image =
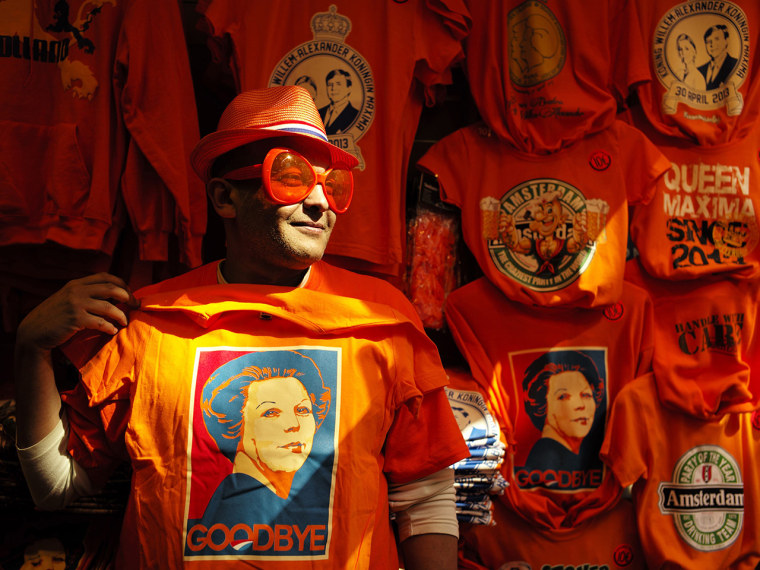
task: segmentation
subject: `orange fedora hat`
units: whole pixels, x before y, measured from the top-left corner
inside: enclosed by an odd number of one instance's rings
[[[354,168],[359,161],[352,155],[329,142],[318,111],[309,92],[299,86],[279,86],[269,88],[246,91],[236,96],[223,112],[216,131],[202,138],[190,154],[191,163],[195,171],[205,183],[211,178],[211,168],[215,159],[233,149],[252,142],[273,137],[295,137],[302,144],[322,153],[329,153],[332,167]]]

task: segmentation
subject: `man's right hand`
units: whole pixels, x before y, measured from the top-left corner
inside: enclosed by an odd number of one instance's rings
[[[113,335],[119,331],[116,325],[127,326],[127,316],[116,304],[124,304],[130,308],[139,308],[139,303],[132,294],[127,284],[120,278],[105,272],[70,281],[61,289],[46,299],[26,316],[18,327],[16,338],[16,343],[25,347],[48,351],[63,344],[78,332],[84,329],[98,330]]]
[[[60,419],[61,402],[55,380],[51,351],[64,343],[81,330],[90,329],[113,335],[118,331],[117,325],[124,326],[128,323],[126,315],[116,304],[124,303],[129,307],[137,308],[139,304],[123,280],[110,274],[100,273],[68,282],[62,289],[50,296],[28,314],[18,327],[16,338],[14,375],[17,410],[17,444],[19,448],[27,448],[37,443],[51,433]]]

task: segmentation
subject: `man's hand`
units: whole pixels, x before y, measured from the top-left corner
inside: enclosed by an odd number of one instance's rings
[[[16,388],[17,420],[17,445],[21,448],[28,447],[43,439],[55,426],[59,420],[61,402],[56,386],[51,351],[68,340],[78,332],[85,329],[97,330],[113,335],[118,331],[117,325],[125,326],[127,322],[126,314],[115,305],[120,302],[135,308],[139,305],[123,279],[104,273],[98,274],[71,281],[31,311],[20,324],[16,335],[14,375]]]
[[[116,325],[127,326],[127,316],[116,304],[125,304],[131,308],[139,308],[139,302],[135,299],[126,283],[118,277],[105,273],[100,273],[69,282],[61,289],[45,300],[28,314],[19,326],[17,333],[16,342],[25,347],[48,351],[64,343],[80,330],[87,329],[97,330],[113,335],[119,330]]]

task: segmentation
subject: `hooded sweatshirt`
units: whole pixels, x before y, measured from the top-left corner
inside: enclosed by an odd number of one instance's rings
[[[200,247],[206,224],[206,198],[202,185],[190,168],[188,154],[198,139],[198,122],[182,24],[176,3],[144,0],[61,1],[53,0],[6,0],[0,3],[0,135],[0,246],[54,243],[70,248],[68,254],[75,258],[79,249],[112,255],[121,229],[130,222],[137,237],[141,260],[168,260],[170,235],[178,239],[180,259],[189,266],[201,264]]]

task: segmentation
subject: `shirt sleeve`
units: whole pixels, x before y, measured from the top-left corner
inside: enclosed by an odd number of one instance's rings
[[[165,260],[168,255],[168,235],[173,234],[179,238],[181,261],[192,267],[201,264],[201,242],[206,223],[206,199],[204,187],[191,168],[189,160],[190,152],[199,139],[199,128],[192,81],[179,9],[176,3],[156,3],[143,0],[129,4],[119,39],[115,61],[114,82],[119,111],[130,136],[121,184],[125,204],[139,241],[141,260]]]
[[[398,529],[400,543],[412,536],[423,534],[448,534],[458,538],[459,534],[456,513],[453,469],[446,468],[405,484],[393,485],[389,486],[389,503],[391,512],[394,513]]]
[[[633,205],[649,203],[654,196],[658,179],[670,168],[670,161],[641,131],[619,121],[615,123],[618,128],[620,148],[620,156],[624,162],[623,166],[627,183],[627,196],[629,204]]]
[[[610,468],[622,486],[626,487],[647,476],[646,449],[647,435],[641,432],[652,428],[641,418],[652,418],[657,416],[652,408],[653,399],[657,397],[654,385],[654,377],[651,373],[635,380],[625,386],[614,401],[606,434],[599,456]],[[649,386],[650,397],[646,398],[641,388]]]
[[[42,510],[54,510],[64,508],[79,497],[94,494],[94,488],[85,470],[68,454],[66,446],[69,435],[68,421],[65,412],[52,431],[40,441],[27,448],[17,448],[20,465],[35,505]]]
[[[611,66],[613,91],[621,106],[625,106],[632,88],[636,85],[651,79],[648,56],[650,52],[646,49],[641,32],[641,26],[637,8],[637,0],[617,0],[610,5],[613,11],[611,25],[613,32],[609,35],[613,43],[610,47],[610,52],[613,56]],[[620,61],[625,61],[627,65],[614,65]]]
[[[129,327],[124,329],[81,369],[82,379],[72,390],[62,393],[62,400],[65,405],[71,431],[68,441],[68,450],[74,460],[86,470],[93,483],[97,486],[103,485],[118,464],[128,460],[124,437],[129,418],[131,403],[129,393],[129,384],[133,369],[135,349],[125,349]]]
[[[452,84],[451,67],[464,58],[464,54],[461,42],[462,28],[447,26],[440,14],[430,9],[425,2],[421,0],[419,4],[417,22],[414,29],[414,42],[417,58],[414,76],[424,87],[426,105],[432,106],[441,93],[435,86]]]
[[[397,411],[385,443],[385,461],[384,470],[388,479],[391,484],[401,484],[427,476],[469,456],[469,452],[454,417],[442,386],[425,394],[416,415],[406,406],[401,406]]]
[[[462,194],[467,188],[466,173],[467,169],[460,166],[471,164],[468,150],[470,146],[465,139],[463,130],[459,130],[445,137],[433,145],[418,162],[417,166],[422,170],[436,176],[442,199],[446,202],[454,205],[461,209],[464,200]]]

